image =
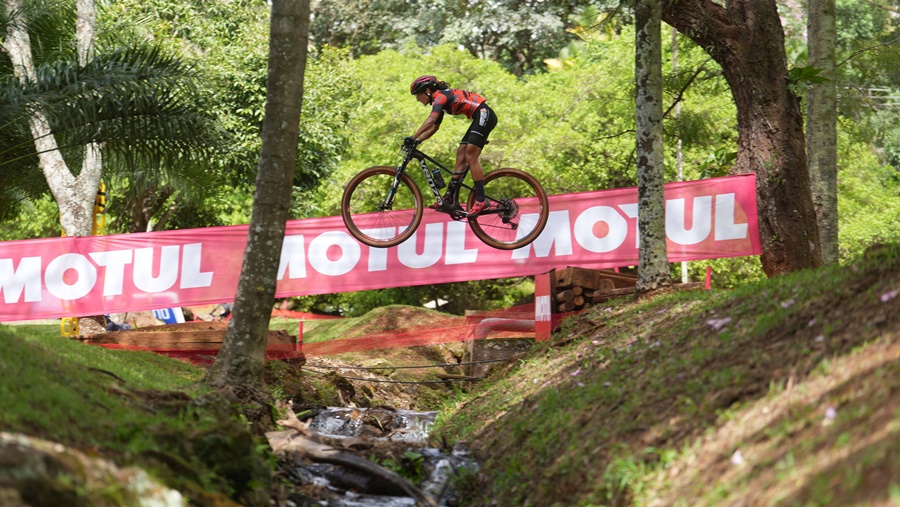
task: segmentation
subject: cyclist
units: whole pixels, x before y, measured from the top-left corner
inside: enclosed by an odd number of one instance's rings
[[[415,79],[410,86],[410,91],[422,105],[431,105],[431,112],[412,138],[418,142],[424,141],[436,133],[440,127],[445,112],[454,115],[464,115],[473,121],[463,136],[457,152],[453,180],[458,180],[467,165],[472,174],[477,201],[467,213],[474,215],[483,212],[489,205],[485,203],[484,172],[479,159],[481,152],[497,122],[497,116],[487,104],[485,98],[474,92],[450,88],[448,84],[438,80],[434,75],[424,75]]]

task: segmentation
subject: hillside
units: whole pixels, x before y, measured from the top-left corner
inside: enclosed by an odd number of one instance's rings
[[[433,377],[435,370],[393,369],[404,364],[435,364],[459,360],[460,344],[388,350],[364,350],[335,357],[311,358],[302,370],[290,362],[272,361],[266,378],[277,402],[292,401],[297,408],[344,404],[442,410],[431,439],[438,446],[466,445],[479,461],[480,471],[460,470],[456,481],[464,506],[900,505],[900,245],[872,249],[858,262],[768,280],[732,291],[693,291],[659,295],[640,302],[624,299],[593,307],[567,320],[548,343],[537,345],[526,357],[496,366],[486,380],[471,385],[439,386],[378,383],[380,379],[415,381]],[[0,326],[5,351],[0,357],[0,429],[62,443],[82,460],[104,459],[123,467],[140,466],[195,505],[283,505],[291,490],[265,457],[265,445],[236,413],[238,407],[201,386],[202,369],[147,352],[112,351],[59,337],[55,326]],[[332,338],[354,338],[443,322],[444,317],[425,310],[398,306],[381,309],[358,319],[309,325],[309,343]],[[75,472],[47,482],[21,484],[0,473],[0,505],[13,494],[31,495],[32,505],[59,506],[60,494],[77,495],[90,505],[122,505],[123,486],[89,486]],[[0,433],[3,449],[21,445],[7,433]],[[282,322],[283,329],[296,329],[296,323]]]
[[[466,505],[533,506],[610,505],[694,506],[705,505],[900,505],[900,263],[900,249],[895,246],[870,249],[865,259],[844,267],[831,267],[770,280],[731,292],[705,291],[665,295],[648,301],[595,307],[570,320],[555,338],[444,411],[433,437],[468,444],[480,459],[481,473],[471,481]]]

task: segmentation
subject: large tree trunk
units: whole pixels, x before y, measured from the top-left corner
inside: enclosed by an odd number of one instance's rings
[[[728,0],[725,8],[710,0],[665,0],[663,19],[705,49],[721,66],[737,107],[739,155],[731,172],[735,174],[755,173],[757,177],[757,198],[763,269],[769,277],[802,269],[818,267],[823,263],[807,168],[802,117],[798,98],[789,90],[783,31],[774,0]]]
[[[222,388],[261,387],[269,322],[274,302],[277,272],[290,203],[296,159],[309,26],[309,0],[273,0],[271,15],[266,107],[261,135],[262,141],[249,233],[235,301],[233,317],[229,324],[223,346],[206,377],[211,385]]]
[[[822,248],[822,255],[824,263],[833,263],[839,261],[837,190],[837,127],[835,55],[836,37],[835,0],[809,0],[808,13],[808,41],[809,65],[822,70],[818,75],[828,80],[821,83],[812,83],[809,89],[807,108],[807,144],[812,196],[814,202]]]
[[[640,246],[636,293],[641,294],[672,285],[667,255],[664,204],[664,168],[662,118],[663,114],[662,99],[661,0],[635,0],[636,48],[635,57],[636,109],[636,152],[639,208],[638,217]]]

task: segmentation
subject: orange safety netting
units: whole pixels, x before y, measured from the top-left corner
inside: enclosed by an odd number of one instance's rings
[[[462,317],[448,315],[421,325],[401,327],[385,330],[391,324],[386,324],[370,332],[361,331],[349,338],[317,342],[304,342],[301,319],[297,345],[268,344],[266,351],[266,360],[296,359],[308,356],[323,356],[383,349],[401,348],[467,341],[476,338],[478,326],[486,319],[505,319],[527,321],[534,321],[534,303],[498,310],[478,312]],[[219,349],[179,349],[146,347],[130,345],[99,344],[109,349],[140,350],[150,351],[185,360],[198,365],[211,364]],[[490,338],[534,336],[533,332],[505,331],[501,328],[490,332]],[[274,309],[273,316],[304,319],[314,315]],[[577,312],[562,314],[553,314],[551,318],[551,329],[556,329],[564,318]],[[341,318],[315,315],[316,318]]]

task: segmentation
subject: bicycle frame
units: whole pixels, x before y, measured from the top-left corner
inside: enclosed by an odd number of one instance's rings
[[[467,165],[459,175],[458,180],[451,177],[456,174],[434,158],[415,148],[404,149],[408,152],[402,162],[397,168],[397,172],[386,204],[389,206],[399,184],[400,175],[404,173],[410,162],[415,159],[419,161],[420,167],[426,179],[440,210],[449,214],[456,220],[466,217],[464,210],[459,206],[459,193],[461,189],[475,190],[463,181],[469,172]],[[447,185],[447,193],[443,197],[440,192],[442,186],[438,186],[429,168],[428,163],[451,176],[450,181]]]

